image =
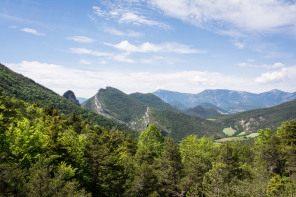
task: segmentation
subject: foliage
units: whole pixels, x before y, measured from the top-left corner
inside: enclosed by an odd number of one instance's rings
[[[73,112],[69,116],[61,114],[50,106],[43,108],[36,104],[30,104],[17,99],[4,96],[0,87],[0,196],[80,196],[184,196],[296,196],[296,172],[295,167],[296,150],[295,146],[296,120],[284,122],[275,133],[272,129],[259,130],[257,139],[243,143],[233,142],[222,144],[214,143],[214,138],[200,137],[191,135],[184,138],[177,144],[170,138],[164,137],[160,129],[154,124],[149,125],[137,140],[123,132],[95,125]]]

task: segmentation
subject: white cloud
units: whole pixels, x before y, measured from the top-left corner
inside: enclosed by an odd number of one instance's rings
[[[234,42],[234,44],[237,48],[241,49],[245,47],[245,44],[241,42]]]
[[[137,14],[130,12],[126,12],[128,13],[123,13],[119,19],[118,20],[119,23],[129,23],[137,25],[144,25],[160,27],[164,29],[168,29],[171,28],[167,25],[163,23],[157,21],[151,20],[146,19],[144,16],[138,16]]]
[[[278,68],[286,66],[283,64],[284,63],[279,62],[276,63],[271,66],[273,68]]]
[[[97,6],[93,6],[94,13],[99,16],[104,16],[105,14],[105,13],[101,8]]]
[[[80,62],[82,64],[88,64],[86,65],[92,64],[92,62],[84,59],[81,59]]]
[[[106,57],[106,58],[114,60],[118,62],[130,63],[134,63],[135,61],[127,56],[131,55],[130,54],[129,52],[118,54],[108,53],[106,52],[96,51],[84,48],[71,48],[68,50],[72,53],[83,55],[88,55],[100,57]],[[106,64],[106,61],[103,60],[104,64]],[[80,63],[82,63],[81,61],[80,59]],[[86,63],[85,60],[84,63]]]
[[[281,69],[281,70],[270,72],[268,72],[261,74],[262,75],[254,80],[258,83],[275,83],[289,80],[294,79],[296,78],[296,66],[291,66],[293,67],[286,67]]]
[[[21,29],[21,31],[35,35],[39,36],[43,36],[46,34],[41,33],[34,29],[28,28],[25,28]]]
[[[116,61],[121,62],[134,63],[135,61],[130,58],[127,57],[131,54],[129,53],[122,53],[124,54],[119,54],[111,56],[110,59],[114,59]]]
[[[74,37],[69,37],[66,39],[71,40],[72,40],[76,42],[85,43],[90,43],[94,42],[94,40],[88,37],[84,36],[72,36]]]
[[[94,14],[100,17],[104,17],[109,20],[111,19],[114,20],[119,23],[124,24],[144,25],[165,29],[169,29],[172,28],[168,25],[164,23],[160,22],[156,20],[150,19],[146,16],[145,15],[145,10],[141,9],[134,4],[130,4],[134,2],[128,1],[117,1],[116,3],[108,2],[107,0],[107,3],[103,1],[104,6],[104,10],[102,9],[98,6],[93,6],[93,8]]]
[[[255,32],[253,33],[262,32],[276,32],[289,29],[295,29],[296,23],[296,1],[274,0],[263,0],[259,1],[255,0],[181,0],[173,0],[169,1],[165,0],[151,0],[152,4],[163,11],[167,15],[190,22],[199,26],[209,28],[215,27],[218,29],[225,29],[226,32]]]
[[[35,61],[21,61],[23,62],[12,64],[5,64],[10,68],[15,71],[22,74],[51,89],[62,95],[66,90],[70,89],[75,92],[76,96],[85,97],[92,97],[99,89],[107,86],[111,86],[119,89],[127,93],[138,92],[144,92],[142,93],[152,92],[160,88],[175,91],[195,93],[202,91],[205,89],[212,89],[223,88],[239,90],[249,90],[253,91],[260,86],[254,86],[255,83],[252,84],[251,79],[244,78],[240,78],[215,72],[199,71],[182,71],[158,73],[144,72],[111,72],[89,71],[75,69],[54,64],[42,63]]]
[[[105,57],[112,56],[112,54],[110,53],[102,52],[100,51],[96,51],[84,48],[70,48],[70,52],[73,53],[80,54],[91,55],[101,57]]]
[[[126,40],[116,44],[105,43],[106,45],[111,46],[118,49],[129,52],[133,53],[137,52],[138,53],[160,52],[167,52],[183,54],[202,53],[207,53],[207,51],[205,50],[201,50],[193,49],[185,45],[173,42],[171,42],[160,44],[154,44],[147,42],[144,43],[138,46],[136,45],[131,44]]]
[[[126,32],[118,30],[118,29],[110,27],[106,27],[105,29],[104,27],[104,31],[109,33],[113,35],[120,36],[136,37],[140,37],[144,35],[143,34],[139,32],[131,31],[126,31]]]
[[[280,68],[286,66],[283,63],[279,62],[277,62],[271,65],[265,64],[261,65],[257,65],[253,64],[254,60],[250,59],[246,62],[242,62],[237,64],[238,66],[243,67],[258,68],[264,68],[269,69]]]

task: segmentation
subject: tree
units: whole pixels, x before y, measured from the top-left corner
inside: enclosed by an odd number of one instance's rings
[[[88,194],[83,190],[79,190],[79,185],[77,181],[71,179],[75,174],[75,169],[63,162],[58,165],[56,169],[50,164],[51,160],[50,158],[44,158],[40,157],[36,164],[35,164],[29,169],[30,173],[28,177],[29,177],[29,181],[25,186],[27,192],[26,196],[31,197],[48,197],[53,196],[62,197],[66,196],[81,197],[90,197],[90,194]]]
[[[166,139],[163,146],[163,150],[161,155],[156,161],[157,170],[156,168],[156,174],[158,177],[160,188],[159,192],[161,196],[176,196],[180,191],[179,187],[178,189],[178,184],[181,179],[183,175],[183,166],[181,160],[181,155],[178,148],[178,145],[174,143],[172,138],[168,138],[170,139]]]
[[[189,191],[189,190],[193,191],[199,195],[203,194],[202,193],[203,187],[203,178],[205,174],[212,168],[212,162],[217,154],[218,153],[216,147],[212,138],[206,138],[204,137],[199,139],[194,134],[184,138],[180,143],[180,149],[185,176],[180,183],[185,193]]]

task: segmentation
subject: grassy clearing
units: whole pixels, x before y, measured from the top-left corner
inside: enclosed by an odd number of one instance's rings
[[[223,134],[224,132],[227,136],[231,136],[237,131],[235,130],[230,127],[231,128],[224,128],[223,130]]]
[[[216,119],[208,119],[206,120],[212,121],[216,121]]]
[[[246,137],[250,138],[254,138],[258,136],[260,134],[256,133],[252,133],[246,136]]]
[[[242,136],[246,134],[246,132],[242,132],[238,134],[238,136]]]
[[[243,137],[227,137],[229,138],[224,138],[216,140],[215,141],[215,142],[220,143],[234,141],[240,141],[247,140]]]

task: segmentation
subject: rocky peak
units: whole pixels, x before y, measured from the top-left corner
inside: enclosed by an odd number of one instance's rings
[[[80,104],[78,100],[77,100],[75,95],[73,91],[69,90],[67,91],[62,95],[73,103],[80,106]]]

